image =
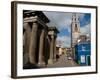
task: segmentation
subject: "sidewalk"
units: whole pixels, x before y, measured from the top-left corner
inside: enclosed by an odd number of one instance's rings
[[[58,61],[53,64],[50,64],[46,66],[49,67],[71,67],[78,66],[76,62],[72,60],[68,60],[67,57],[67,55],[62,55],[59,59]]]

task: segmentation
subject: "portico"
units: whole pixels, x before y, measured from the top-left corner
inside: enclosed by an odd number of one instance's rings
[[[57,27],[48,27],[46,24],[50,22],[48,18],[45,16],[43,12],[39,11],[23,11],[24,16],[22,17],[24,18],[23,21],[23,52],[24,50],[23,57],[23,65],[26,65],[27,63],[28,62],[32,64],[35,64],[37,66],[44,66],[50,63],[53,63],[56,55],[56,38],[58,31],[56,28]]]

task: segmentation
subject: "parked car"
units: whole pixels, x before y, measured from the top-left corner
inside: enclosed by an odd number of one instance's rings
[[[68,60],[69,60],[73,59],[69,56],[68,58],[67,56]]]

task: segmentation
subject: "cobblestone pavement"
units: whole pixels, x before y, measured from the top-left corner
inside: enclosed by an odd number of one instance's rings
[[[57,62],[53,63],[55,64],[50,64],[46,66],[49,67],[69,67],[78,66],[77,62],[76,64],[75,61],[71,60],[73,59],[68,60],[67,55],[63,55],[61,56],[60,57]]]

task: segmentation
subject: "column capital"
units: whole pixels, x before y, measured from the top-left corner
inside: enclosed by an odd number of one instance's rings
[[[31,22],[36,22],[38,18],[37,17],[37,16],[33,17],[30,17],[24,18],[24,23]]]
[[[54,35],[51,35],[51,38],[54,39]]]
[[[37,22],[39,21],[35,21],[31,23],[36,24],[39,23]]]

